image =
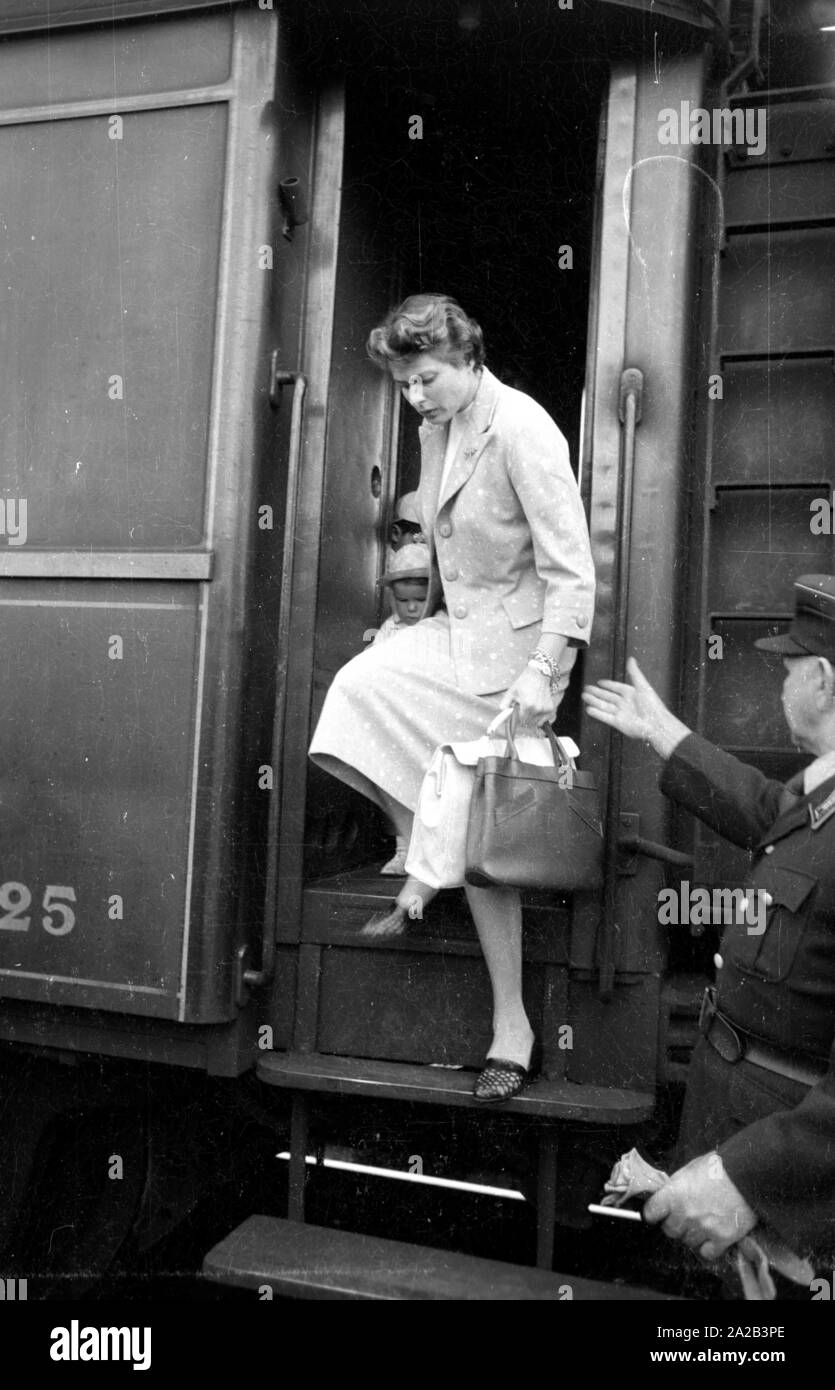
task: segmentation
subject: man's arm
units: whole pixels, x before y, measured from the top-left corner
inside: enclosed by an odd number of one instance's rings
[[[718,1145],[717,1151],[697,1157],[676,1172],[646,1203],[643,1214],[648,1223],[660,1223],[665,1234],[682,1242],[708,1260],[714,1260],[761,1222],[778,1235],[789,1250],[827,1263],[835,1259],[835,1051],[833,1047],[829,1072],[794,1109],[779,1111],[749,1125]]]
[[[753,849],[767,833],[778,817],[785,789],[782,783],[769,779],[757,769],[719,748],[698,735],[691,733],[675,749],[663,769],[659,782],[660,791],[731,842],[747,849]]]
[[[663,792],[732,842],[749,849],[756,845],[778,816],[783,786],[695,734],[665,706],[632,657],[626,665],[631,684],[606,680],[585,689],[582,697],[590,716],[629,737],[643,740],[666,761],[659,786]]]
[[[829,1072],[794,1109],[780,1111],[752,1123],[719,1145],[718,1152],[730,1179],[746,1200],[755,1201],[758,1216],[777,1232],[791,1250],[831,1260],[835,1255],[835,1046],[830,1056]]]

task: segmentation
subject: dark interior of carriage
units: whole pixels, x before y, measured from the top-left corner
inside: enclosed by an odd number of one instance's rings
[[[609,69],[590,46],[567,42],[570,31],[550,26],[536,38],[510,7],[490,15],[490,22],[466,26],[467,8],[452,9],[443,28],[436,16],[410,24],[408,33],[372,26],[357,45],[356,71],[347,63],[347,117],[336,337],[350,354],[364,358],[364,337],[386,309],[410,292],[439,289],[457,298],[484,328],[488,365],[500,379],[529,393],[551,413],[568,439],[573,466],[578,467],[591,257],[592,223],[601,105]],[[354,525],[346,523],[354,494],[333,482],[336,500],[324,516],[315,718],[332,672],[361,648],[361,632],[387,615],[374,588],[396,498],[415,487],[419,472],[418,417],[390,399],[400,415],[392,431],[390,470],[373,520],[364,508],[361,482]],[[369,804],[314,768],[308,789],[307,878],[388,858],[385,827]],[[576,729],[580,671],[560,712],[563,732]],[[329,469],[357,467],[355,459],[329,459]],[[365,536],[365,565],[356,556],[357,532]],[[345,596],[345,573],[356,576],[351,598]],[[340,412],[354,409],[353,399],[344,401]]]

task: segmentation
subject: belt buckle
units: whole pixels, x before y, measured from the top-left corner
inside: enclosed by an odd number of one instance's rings
[[[727,1062],[734,1064],[742,1060],[745,1054],[745,1048],[743,1040],[732,1025],[718,1012],[713,1016],[706,1035],[708,1041],[720,1057]]]
[[[745,1046],[742,1038],[732,1024],[719,1013],[716,1004],[716,992],[714,987],[708,986],[705,991],[702,1001],[699,1018],[699,1028],[705,1038],[721,1058],[730,1063],[735,1063],[741,1060],[745,1054]]]

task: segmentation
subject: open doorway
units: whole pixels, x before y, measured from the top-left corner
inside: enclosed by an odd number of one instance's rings
[[[542,35],[505,28],[501,40],[488,32],[409,69],[409,87],[391,80],[384,89],[355,79],[348,85],[348,152],[343,196],[349,204],[357,197],[375,212],[377,245],[388,242],[395,252],[392,298],[438,289],[457,298],[484,328],[489,367],[501,379],[534,396],[562,427],[576,462],[585,357],[591,236],[601,103],[609,65],[572,52],[558,41],[558,24]],[[402,433],[401,486],[415,482],[418,469],[416,423],[407,409]]]
[[[415,488],[419,474],[418,419],[365,361],[364,339],[388,308],[407,294],[434,289],[454,296],[484,327],[488,366],[501,380],[530,394],[550,413],[566,436],[575,470],[579,447],[601,107],[609,66],[557,20],[532,28],[513,7],[499,8],[475,28],[461,27],[462,8],[446,25],[412,25],[407,33],[379,27],[352,36],[342,60],[346,91],[346,134],[319,593],[314,720],[334,671],[361,649],[363,631],[386,616],[376,584],[386,546],[395,498]],[[367,804],[313,769],[308,800],[307,876],[316,876],[379,854],[380,824]],[[577,695],[572,691],[561,710],[561,726],[568,732],[576,717]]]

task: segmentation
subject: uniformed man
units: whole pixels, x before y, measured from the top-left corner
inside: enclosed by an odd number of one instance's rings
[[[700,1025],[703,1035],[692,1059],[679,1140],[679,1159],[689,1159],[647,1203],[644,1216],[708,1260],[715,1260],[758,1223],[765,1223],[793,1252],[831,1265],[835,1247],[835,727],[835,575],[807,575],[795,584],[796,612],[788,633],[756,642],[760,649],[782,655],[786,671],[781,701],[794,744],[813,755],[813,761],[785,786],[695,735],[665,707],[632,658],[627,669],[631,684],[604,680],[583,692],[589,714],[629,737],[644,739],[665,759],[660,789],[727,839],[753,852],[753,870],[747,880],[768,912],[736,914],[740,920],[727,927],[716,959],[718,989],[708,991]]]

